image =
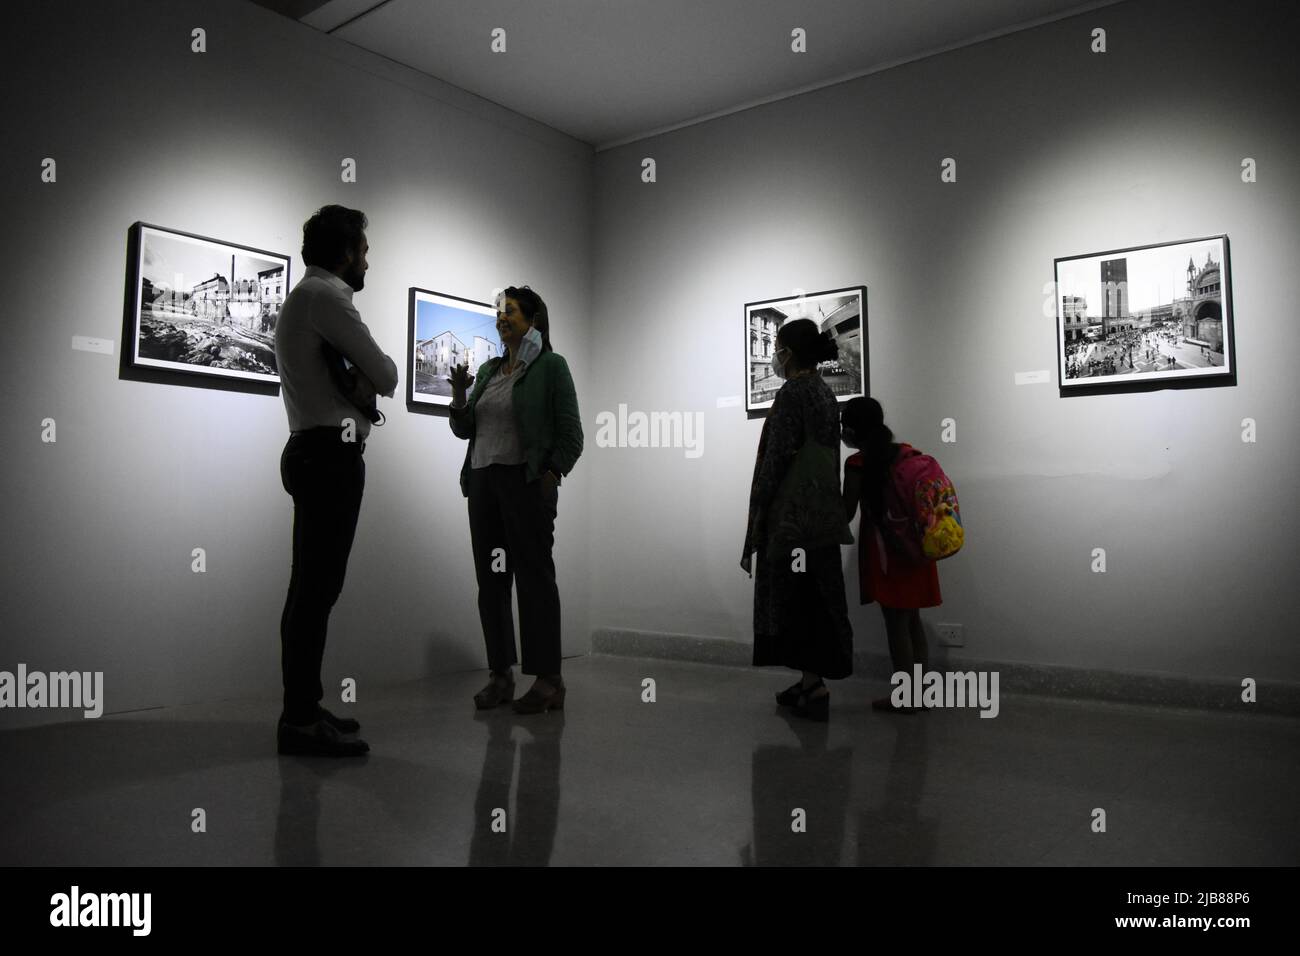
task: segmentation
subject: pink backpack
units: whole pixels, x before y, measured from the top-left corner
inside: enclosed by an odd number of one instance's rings
[[[898,551],[915,561],[940,560],[954,554],[962,547],[964,536],[955,488],[936,460],[909,445],[903,444],[891,471],[891,479],[884,486],[884,517],[880,524],[883,535]]]

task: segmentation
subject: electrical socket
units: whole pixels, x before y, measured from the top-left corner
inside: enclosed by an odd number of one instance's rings
[[[940,646],[953,647],[964,647],[963,629],[961,624],[947,624],[941,623],[936,626]]]

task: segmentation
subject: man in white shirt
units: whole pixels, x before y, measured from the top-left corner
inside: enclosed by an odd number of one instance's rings
[[[282,305],[275,331],[275,351],[290,433],[281,460],[282,484],[294,501],[293,550],[291,579],[281,622],[284,705],[277,731],[279,753],[356,757],[369,751],[355,719],[337,717],[320,706],[324,693],[320,677],[329,614],[341,591],[364,490],[365,470],[363,454],[376,394],[393,397],[397,383],[397,365],[377,345],[352,303],[353,292],[362,290],[367,264],[366,217],[360,211],[329,204],[304,223],[302,257],[308,269]]]

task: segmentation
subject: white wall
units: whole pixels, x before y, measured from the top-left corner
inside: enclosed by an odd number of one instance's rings
[[[72,335],[120,339],[128,227],[137,220],[294,255],[294,278],[301,276],[301,224],[322,203],[343,202],[369,214],[370,270],[356,304],[375,336],[403,370],[402,382],[367,450],[367,488],[345,590],[332,618],[325,667],[327,690],[343,676],[357,677],[362,688],[437,672],[485,667],[465,509],[457,480],[466,445],[452,436],[444,418],[404,411],[407,287],[414,285],[481,300],[503,284],[531,283],[550,304],[556,349],[569,359],[582,404],[591,369],[588,342],[593,156],[590,146],[245,2],[149,2],[33,5],[2,41],[8,98],[2,153],[7,281],[4,443],[0,669],[104,671],[108,711],[279,693],[279,618],[290,568],[291,501],[279,485],[278,460],[288,429],[281,398],[118,380],[118,358],[71,351]],[[561,489],[556,545],[568,655],[587,650],[585,460]],[[0,726],[70,717],[69,712],[4,710]],[[340,184],[341,158],[357,159],[359,183]],[[39,182],[41,160],[58,160],[57,184]],[[207,29],[207,54],[189,51],[193,27]],[[57,444],[41,444],[40,421],[57,421]],[[207,574],[189,569],[194,546],[207,550]]]
[[[965,624],[968,656],[994,660],[1188,676],[1300,680],[1295,624],[1300,610],[1293,574],[1300,521],[1290,499],[1297,467],[1293,272],[1300,257],[1295,14],[1273,4],[1125,3],[601,153],[597,156],[595,379],[584,414],[617,409],[703,411],[704,455],[692,461],[679,450],[592,448],[590,467],[592,537],[592,626],[752,640],[752,583],[739,568],[751,471],[763,419],[715,406],[719,397],[743,395],[743,302],[865,283],[869,288],[870,385],[898,437],[937,455],[958,487],[968,538],[966,550],[940,566],[945,604],[924,619]],[[1055,368],[1055,322],[1042,314],[1056,257],[1219,234],[1230,235],[1239,383],[1236,387],[1062,399],[1055,384],[1016,387],[1014,372]],[[856,545],[844,554],[857,647],[885,652],[879,610],[857,606]],[[1243,185],[1239,165],[1247,155],[1259,163],[1259,183]],[[1092,28],[1108,30],[1109,54],[1089,52]],[[939,182],[940,161],[958,160],[958,183]],[[1258,420],[1258,444],[1239,440],[1244,417]],[[1106,548],[1108,573],[1091,574],[1091,550]],[[940,421],[957,420],[957,444],[940,443]],[[642,158],[657,160],[658,183],[640,181]]]

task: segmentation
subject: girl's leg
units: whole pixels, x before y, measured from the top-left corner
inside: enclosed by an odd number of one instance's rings
[[[881,608],[885,621],[893,673],[903,672],[907,674],[909,682],[913,676],[913,666],[915,659],[913,653],[913,643],[909,625],[909,610],[889,608],[882,605]],[[908,706],[895,708],[892,701],[892,690],[894,686],[891,680],[891,695],[872,701],[873,709],[898,712],[912,712],[912,708]]]
[[[881,606],[881,610],[884,616],[892,665],[895,673],[901,671],[912,674],[914,660],[912,649],[913,645],[908,622],[908,611]]]
[[[915,663],[919,663],[924,671],[928,664],[928,648],[926,636],[920,614],[918,609],[912,609],[907,612],[913,659]]]

